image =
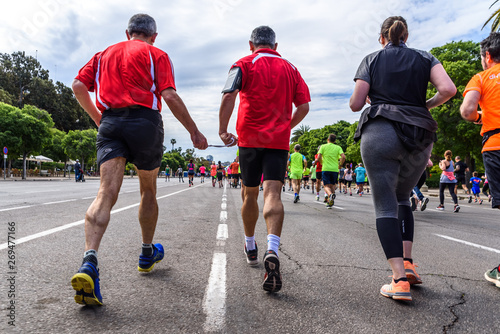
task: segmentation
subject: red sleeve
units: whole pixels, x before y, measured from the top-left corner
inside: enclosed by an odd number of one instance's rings
[[[297,72],[298,78],[297,87],[293,102],[296,107],[309,102],[311,101],[309,89],[307,85],[303,79],[298,71]]]
[[[91,58],[87,64],[80,69],[76,78],[78,80],[85,84],[88,90],[88,91],[93,92],[97,69],[98,69],[98,63],[101,53],[100,51],[99,53],[97,53]]]
[[[176,89],[175,82],[175,77],[174,72],[173,65],[169,57],[165,52],[157,59],[156,70],[156,75],[157,81],[156,83],[159,93],[168,88]]]

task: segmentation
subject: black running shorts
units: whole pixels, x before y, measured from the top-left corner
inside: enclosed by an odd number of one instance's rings
[[[97,162],[99,166],[106,161],[119,157],[124,157],[127,161],[132,163],[140,170],[153,170],[160,167],[163,151],[164,130],[162,118],[159,112],[145,107],[138,108],[123,108],[104,111],[100,124],[97,137]]]
[[[284,182],[284,176],[286,171],[288,155],[288,151],[286,150],[259,148],[255,148],[239,147],[239,154],[242,182],[247,187],[255,187],[259,186],[263,173],[264,177],[264,181],[268,180],[272,180]]]

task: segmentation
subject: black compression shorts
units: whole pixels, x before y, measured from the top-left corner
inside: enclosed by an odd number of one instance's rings
[[[154,170],[160,166],[163,153],[163,147],[164,133],[162,117],[159,112],[145,107],[138,108],[123,108],[104,111],[101,120],[98,132],[96,145],[97,147],[97,162],[99,166],[106,161],[119,157],[124,157],[127,161],[132,163],[140,170]]]
[[[272,180],[284,182],[284,176],[286,171],[288,154],[287,150],[260,148],[255,148],[239,147],[239,155],[241,170],[241,176],[244,185],[248,187],[255,187],[259,186],[263,173],[264,177],[264,181],[268,180]]]

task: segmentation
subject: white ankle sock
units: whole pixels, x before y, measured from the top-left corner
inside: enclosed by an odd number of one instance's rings
[[[276,235],[272,234],[269,234],[267,237],[267,250],[271,250],[278,254],[278,251],[280,243],[280,237]]]
[[[245,244],[248,251],[256,249],[255,248],[255,236],[253,236],[249,237],[245,236]]]

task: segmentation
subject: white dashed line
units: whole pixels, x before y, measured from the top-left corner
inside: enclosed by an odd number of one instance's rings
[[[43,203],[42,205],[47,205],[56,204],[68,202],[76,201],[76,199],[70,199],[68,200],[64,200],[52,202]]]
[[[203,327],[205,332],[222,332],[225,326],[226,300],[226,254],[224,251],[225,241],[228,237],[228,227],[226,223],[227,219],[227,198],[226,191],[227,184],[225,181],[223,193],[220,216],[220,223],[218,226],[216,241],[217,248],[213,256],[211,271],[203,302],[203,310],[206,315],[206,319]]]

